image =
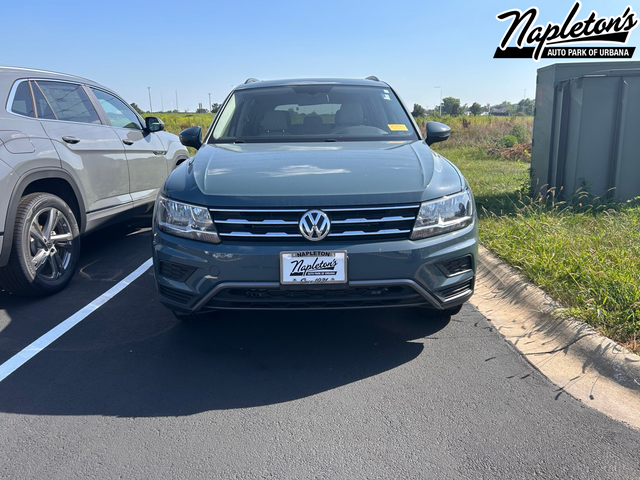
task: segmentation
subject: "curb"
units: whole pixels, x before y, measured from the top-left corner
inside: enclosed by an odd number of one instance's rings
[[[481,246],[479,250],[478,268],[475,293],[470,301],[531,364],[559,387],[558,396],[565,392],[593,408],[640,431],[640,356],[635,355],[612,340],[600,334],[584,322],[572,319],[561,319],[553,314],[560,306],[540,289],[527,280],[523,275]]]

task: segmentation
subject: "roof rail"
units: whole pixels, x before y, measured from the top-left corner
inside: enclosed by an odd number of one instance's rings
[[[256,82],[260,81],[258,79],[251,77],[247,79],[244,83],[245,84],[247,84]]]
[[[96,83],[91,80],[87,78],[75,75],[54,71],[39,69],[23,67],[12,66],[4,65],[0,65],[0,69],[8,69],[19,70],[29,72],[35,72],[39,73],[52,74],[80,79],[87,80],[93,83]]]
[[[367,80],[376,81],[380,81],[377,76],[372,75],[365,78]]]

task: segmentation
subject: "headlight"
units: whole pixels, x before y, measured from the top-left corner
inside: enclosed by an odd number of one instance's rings
[[[473,222],[473,213],[474,205],[472,193],[467,189],[460,193],[440,198],[435,200],[422,203],[421,207],[410,238],[413,240],[429,237],[464,228]]]
[[[191,205],[169,199],[161,195],[159,195],[156,205],[155,220],[157,228],[163,232],[181,237],[213,243],[220,243],[220,239],[208,209],[198,206]]]

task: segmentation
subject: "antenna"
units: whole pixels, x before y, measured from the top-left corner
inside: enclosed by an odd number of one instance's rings
[[[370,76],[369,76],[364,79],[368,80],[375,81],[380,81],[377,76],[372,76],[374,75]]]
[[[251,77],[247,79],[244,83],[245,84],[253,83],[255,82],[259,82],[259,80],[255,78]]]

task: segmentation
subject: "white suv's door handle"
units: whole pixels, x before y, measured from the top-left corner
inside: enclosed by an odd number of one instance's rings
[[[132,141],[127,139],[123,139],[122,142],[126,145],[132,145],[135,143]]]
[[[63,136],[62,139],[65,142],[71,144],[76,144],[80,142],[80,139],[77,138],[72,136]]]

